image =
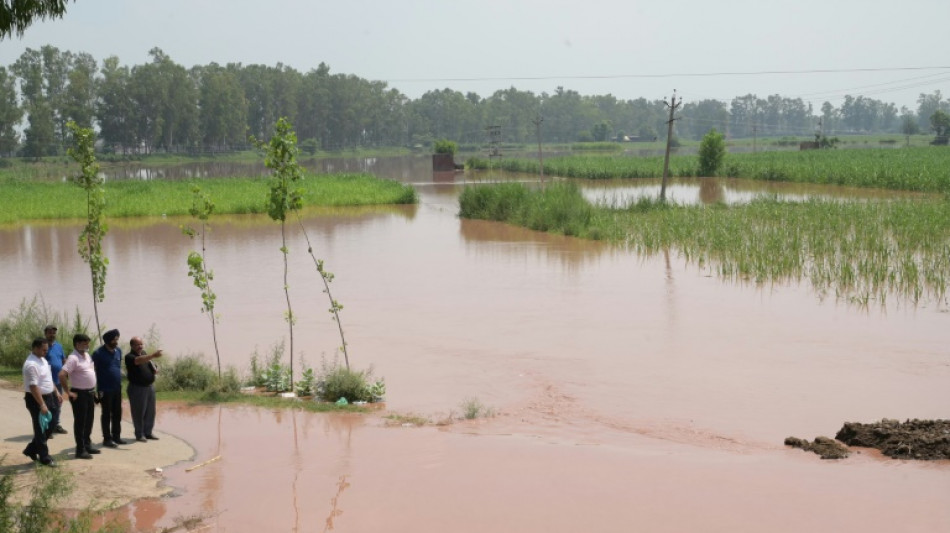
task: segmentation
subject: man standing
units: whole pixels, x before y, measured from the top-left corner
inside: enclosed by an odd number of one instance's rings
[[[46,359],[48,348],[47,342],[43,337],[38,337],[32,341],[31,353],[27,358],[22,369],[25,394],[25,404],[31,416],[33,431],[33,439],[22,452],[33,461],[39,460],[44,466],[57,466],[49,453],[47,442],[47,434],[40,424],[40,417],[49,417],[53,406],[62,402],[62,398],[54,386],[49,364]]]
[[[162,349],[149,354],[145,351],[142,339],[134,336],[130,341],[130,351],[125,357],[128,380],[127,388],[136,441],[147,443],[147,439],[158,440],[153,434],[156,410],[156,403],[154,387],[155,376],[159,371],[151,360],[162,356]]]
[[[73,336],[74,350],[67,358],[59,376],[62,386],[67,392],[72,408],[74,419],[74,436],[76,444],[75,457],[81,459],[92,459],[91,454],[102,453],[99,449],[93,447],[91,443],[91,433],[94,420],[96,377],[93,361],[88,353],[90,339],[87,335],[80,333]]]
[[[118,346],[120,334],[118,330],[113,329],[106,332],[103,336],[104,345],[100,346],[92,355],[100,400],[101,414],[101,425],[103,437],[103,445],[112,448],[116,448],[118,444],[127,444],[120,438],[121,428],[121,379],[122,353]]]
[[[48,350],[46,358],[49,364],[54,386],[61,397],[64,392],[59,381],[59,375],[65,360],[65,356],[62,345],[56,339],[58,328],[54,325],[47,325],[44,330],[44,334],[48,344]],[[48,438],[52,438],[55,433],[66,434],[67,432],[60,424],[61,411],[62,405],[56,402],[52,408],[52,421],[47,432]]]

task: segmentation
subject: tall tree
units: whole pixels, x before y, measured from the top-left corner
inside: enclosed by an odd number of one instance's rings
[[[97,67],[95,59],[87,53],[81,53],[71,56],[71,68],[68,73],[68,85],[63,96],[62,115],[68,121],[73,121],[79,126],[85,128],[91,128],[95,116],[98,87],[98,81],[96,77]]]
[[[921,130],[927,130],[931,127],[930,118],[937,110],[950,111],[950,102],[944,99],[940,90],[936,90],[931,94],[927,94],[921,93],[918,98],[918,108],[917,113],[919,124]]]
[[[18,147],[19,139],[16,129],[23,117],[23,110],[17,103],[16,78],[0,65],[0,156],[13,154]]]
[[[115,150],[120,150],[124,151],[136,148],[140,139],[136,131],[136,117],[140,112],[135,106],[131,92],[130,68],[119,65],[119,59],[115,56],[110,56],[103,61],[101,72],[102,77],[99,85],[98,96],[96,103],[96,114],[100,127],[100,135],[105,144]]]
[[[59,140],[61,146],[66,146],[70,133],[66,125],[68,120],[65,116],[64,109],[72,55],[70,52],[62,52],[58,48],[48,45],[41,47],[42,62],[46,99],[53,115],[55,132]]]
[[[28,48],[13,65],[12,70],[21,80],[20,88],[23,98],[24,107],[28,115],[29,124],[24,131],[24,141],[23,154],[27,157],[38,158],[43,156],[56,154],[59,146],[56,139],[54,114],[45,89],[43,62],[43,54],[38,50]]]
[[[196,70],[199,81],[199,117],[201,140],[205,146],[209,146],[219,149],[228,149],[235,144],[244,144],[247,119],[247,105],[243,90],[234,72],[214,63]]]

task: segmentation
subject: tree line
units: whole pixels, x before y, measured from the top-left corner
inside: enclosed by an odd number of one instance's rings
[[[543,142],[665,139],[668,114],[663,100],[619,99],[611,95],[584,95],[558,86],[553,93],[524,91],[511,87],[484,97],[451,89],[431,90],[413,100],[381,81],[367,80],[351,74],[332,74],[325,62],[305,74],[280,63],[274,66],[213,63],[186,69],[158,48],[151,49],[148,63],[125,66],[113,55],[98,63],[91,55],[44,46],[38,50],[28,49],[10,67],[0,67],[0,154],[33,157],[62,154],[69,143],[68,121],[96,130],[102,152],[146,154],[156,152],[221,152],[248,148],[248,137],[265,138],[281,116],[295,125],[303,152],[332,151],[363,147],[427,145],[442,137],[467,145],[485,144],[488,126],[499,126],[503,142],[522,143],[538,141],[537,118],[542,118],[540,132]],[[827,135],[850,133],[914,133],[931,131],[930,117],[938,110],[950,111],[950,106],[937,91],[920,95],[916,110],[862,96],[846,96],[838,108],[826,101],[818,111],[800,98],[746,94],[727,102],[709,99],[686,103],[678,115],[674,136],[697,140],[714,127],[731,138],[758,136],[813,136],[819,128]]]

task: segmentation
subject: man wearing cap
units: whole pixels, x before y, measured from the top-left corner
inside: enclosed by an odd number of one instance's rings
[[[119,444],[125,444],[128,442],[121,439],[121,424],[122,408],[121,381],[122,377],[121,372],[123,361],[121,350],[118,346],[120,334],[116,328],[106,332],[103,336],[104,345],[96,349],[92,356],[94,363],[101,410],[101,425],[103,437],[103,446],[114,448]]]
[[[25,404],[31,416],[33,431],[33,439],[22,452],[33,461],[39,460],[44,466],[55,466],[55,462],[49,454],[46,429],[41,426],[40,417],[49,417],[54,404],[62,403],[62,398],[59,393],[54,387],[49,364],[46,360],[46,356],[48,348],[47,342],[43,337],[38,337],[32,341],[31,352],[24,363],[22,370],[25,393]]]
[[[73,429],[76,446],[75,458],[84,459],[92,459],[92,454],[102,453],[99,449],[93,447],[91,443],[91,433],[93,425],[95,404],[94,395],[96,384],[96,376],[93,362],[87,351],[91,340],[87,335],[80,333],[73,336],[74,350],[67,358],[58,378],[66,391],[72,407],[74,422]]]
[[[64,391],[59,381],[59,375],[65,360],[65,356],[62,345],[56,339],[58,330],[57,326],[51,324],[44,327],[44,334],[48,344],[48,351],[46,357],[49,364],[54,386],[61,397]],[[61,405],[57,402],[52,407],[52,421],[47,432],[47,437],[51,439],[55,433],[64,434],[68,432],[60,425],[61,409]]]

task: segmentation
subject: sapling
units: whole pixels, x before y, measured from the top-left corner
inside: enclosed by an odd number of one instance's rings
[[[324,261],[316,258],[313,252],[313,248],[311,242],[298,213],[297,220],[308,246],[308,252],[312,258],[324,284],[324,293],[327,294],[330,304],[329,312],[333,315],[333,320],[337,323],[341,341],[340,351],[343,351],[346,368],[350,369],[348,358],[347,345],[339,315],[339,311],[343,310],[343,305],[332,297],[329,284],[335,277],[333,273],[328,271],[324,268]]]
[[[221,365],[219,349],[216,334],[216,324],[218,317],[215,313],[216,294],[212,290],[213,271],[206,268],[206,234],[209,229],[207,222],[210,216],[214,211],[215,205],[209,196],[201,190],[196,184],[192,189],[193,197],[192,205],[189,211],[192,216],[200,222],[200,231],[186,225],[181,226],[183,233],[193,239],[200,236],[201,244],[201,252],[191,251],[187,258],[188,274],[193,280],[194,285],[201,291],[202,303],[202,312],[207,312],[211,323],[214,347],[216,353],[218,377],[221,378]]]
[[[288,214],[302,208],[303,189],[295,188],[302,176],[302,170],[297,161],[298,152],[296,135],[289,121],[282,116],[275,125],[275,132],[268,143],[260,145],[265,152],[265,166],[273,171],[267,202],[268,215],[274,220],[280,222],[283,260],[283,274],[284,288],[287,310],[285,317],[289,326],[289,338],[290,382],[293,383],[293,369],[294,343],[293,328],[295,320],[289,295],[288,274],[288,250],[286,235],[286,219]]]
[[[109,259],[102,254],[102,240],[109,227],[104,223],[103,211],[105,203],[103,184],[104,179],[99,174],[99,166],[94,153],[95,134],[92,129],[79,127],[75,122],[71,121],[66,124],[72,133],[74,145],[68,149],[68,153],[81,167],[81,174],[70,179],[86,191],[87,222],[78,239],[78,251],[83,261],[89,265],[92,284],[94,313],[97,329],[97,334],[101,339],[101,329],[98,311],[98,303],[104,301],[104,292]]]

